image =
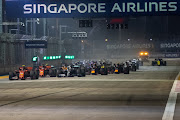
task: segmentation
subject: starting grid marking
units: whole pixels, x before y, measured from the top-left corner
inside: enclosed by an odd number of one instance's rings
[[[163,120],[173,120],[174,114],[176,103],[177,98],[177,94],[180,93],[180,71],[176,78],[174,82],[170,93],[169,96],[166,106],[162,119]]]

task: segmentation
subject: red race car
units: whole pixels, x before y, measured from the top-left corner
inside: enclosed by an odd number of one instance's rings
[[[39,75],[42,77],[46,77],[44,76],[49,75],[51,77],[56,77],[56,68],[55,68],[52,66],[39,66]]]
[[[14,72],[9,72],[9,80],[18,80],[19,79],[24,80],[29,77],[29,78],[34,79],[38,79],[39,78],[39,74],[38,70],[33,70],[33,68],[31,67],[25,67],[24,65],[21,67],[19,67],[19,70],[15,70]]]

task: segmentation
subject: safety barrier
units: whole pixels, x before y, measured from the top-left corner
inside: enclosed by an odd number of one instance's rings
[[[27,65],[25,66],[31,65],[33,64],[32,60],[33,56],[38,55],[41,59],[42,61],[43,57],[43,56],[60,55],[59,44],[58,39],[51,37],[47,37],[46,39],[48,43],[48,45],[47,49],[39,48],[41,49],[33,49],[35,48],[29,49],[25,49],[25,44],[24,46],[25,41],[24,39],[24,35],[18,35],[6,34],[2,33],[4,34],[0,34],[0,75],[6,74],[10,71],[12,71],[16,69],[22,65]],[[26,39],[31,38],[27,36]],[[23,40],[21,39],[22,37],[23,39]]]

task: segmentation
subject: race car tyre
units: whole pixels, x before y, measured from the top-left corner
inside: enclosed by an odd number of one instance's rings
[[[113,68],[110,72],[110,74],[114,74],[114,70]]]
[[[108,73],[104,72],[106,73],[101,73],[101,75],[108,75]]]
[[[119,68],[119,72],[122,73],[123,73],[123,67],[122,66]]]
[[[19,80],[19,73],[16,74],[17,78],[16,80]]]
[[[132,66],[132,71],[136,71],[136,66]]]
[[[129,71],[125,71],[127,72],[124,72],[124,74],[129,74]]]
[[[91,75],[91,69],[89,68],[87,69],[86,70],[86,75]]]
[[[100,69],[100,74],[103,75],[104,73],[104,69]]]
[[[30,76],[31,80],[33,80],[35,75],[34,71],[30,71]]]
[[[164,62],[164,66],[168,65],[167,64],[165,60]]]
[[[51,77],[53,73],[52,69],[49,69],[49,76]]]
[[[25,71],[24,76],[24,80],[28,77],[30,76],[27,71],[26,73]]]
[[[39,71],[35,71],[35,79],[39,79]]]
[[[78,68],[77,71],[77,76],[80,77],[85,77],[86,76],[86,72],[84,68]]]
[[[77,74],[80,74],[81,69],[79,67],[77,70]]]
[[[81,70],[79,67],[77,70],[77,75],[78,77],[82,77]]]
[[[54,71],[54,77],[56,77],[57,70],[55,68]]]
[[[82,77],[85,77],[86,76],[86,72],[84,68],[82,71]]]
[[[56,74],[57,78],[58,76],[59,78],[60,70],[57,70]]]
[[[109,70],[105,69],[105,74],[103,75],[108,75],[108,71]]]
[[[52,77],[56,77],[56,70],[54,69],[50,69],[49,72],[49,76]]]
[[[102,75],[107,75],[108,73],[107,69],[100,69],[101,76]]]
[[[13,80],[14,75],[13,72],[9,72],[9,80]]]
[[[82,77],[85,77],[87,75],[84,73],[82,73]]]
[[[125,68],[124,73],[125,74],[129,74],[129,69],[127,68],[129,67]]]
[[[152,66],[155,66],[156,65],[156,61],[152,61]]]
[[[85,69],[81,69],[81,73],[82,77],[85,77],[86,76],[86,72]]]

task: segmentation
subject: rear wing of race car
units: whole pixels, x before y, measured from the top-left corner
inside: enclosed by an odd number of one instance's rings
[[[52,67],[50,66],[46,66],[46,68],[50,69]]]
[[[50,66],[44,66],[49,69],[52,67]],[[43,68],[43,66],[39,66],[39,69]]]
[[[34,68],[32,67],[26,67],[27,68],[25,69],[30,71]],[[19,67],[20,70],[23,70],[23,67]]]
[[[31,71],[33,68],[34,67],[27,67],[27,70]]]

